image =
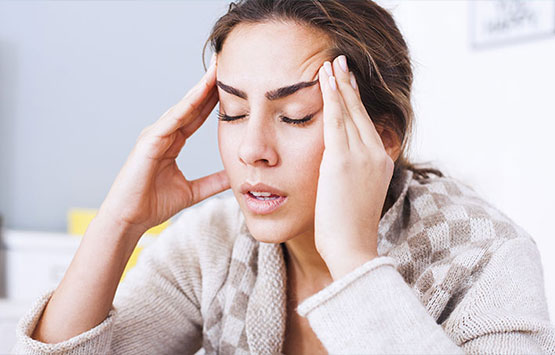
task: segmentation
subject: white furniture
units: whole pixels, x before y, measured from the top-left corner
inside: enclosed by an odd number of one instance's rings
[[[15,330],[17,323],[21,317],[29,308],[32,302],[17,301],[2,299],[0,299],[0,354],[8,354],[15,343],[16,336],[15,334]]]
[[[66,269],[71,261],[80,241],[80,237],[57,233],[52,233],[21,231],[3,230],[0,239],[0,280],[4,280],[0,284],[0,313],[0,354],[8,354],[15,342],[15,328],[18,321],[30,307],[37,297],[46,290],[55,287],[61,280]]]
[[[0,354],[8,354],[15,341],[15,328],[18,321],[25,313],[39,296],[47,290],[55,288],[59,284],[79,245],[81,237],[60,233],[51,233],[27,231],[1,230],[0,235]],[[138,246],[146,247],[154,242],[155,238],[149,235],[145,235],[139,240]]]
[[[3,297],[20,301],[32,301],[44,291],[57,285],[61,280],[66,269],[69,265],[80,242],[81,237],[58,233],[52,233],[4,230],[2,234],[0,246],[0,263],[4,271],[4,282],[0,290]]]

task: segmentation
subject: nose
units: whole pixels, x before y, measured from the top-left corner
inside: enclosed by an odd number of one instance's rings
[[[256,117],[251,114],[246,124],[246,128],[239,147],[239,158],[243,164],[253,166],[274,166],[278,164],[279,158],[275,144],[275,136],[273,128],[270,123],[269,125],[262,117]]]

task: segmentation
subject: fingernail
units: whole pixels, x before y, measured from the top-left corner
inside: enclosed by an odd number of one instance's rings
[[[350,81],[351,85],[355,90],[357,89],[357,85],[355,75],[354,76],[353,72],[350,72]]]
[[[348,72],[348,70],[346,58],[344,55],[342,55],[338,57],[338,61],[341,68],[344,72]]]
[[[215,64],[216,60],[216,55],[217,54],[213,53],[210,61],[210,66],[213,66]]]
[[[328,75],[328,76],[332,76],[333,74],[331,63],[328,61],[327,60],[324,64],[324,68],[326,71]]]
[[[330,76],[329,79],[329,83],[332,89],[335,91],[337,90],[336,81],[334,76]]]

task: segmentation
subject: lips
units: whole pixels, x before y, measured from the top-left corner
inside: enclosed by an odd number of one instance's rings
[[[240,191],[244,198],[246,206],[251,213],[262,215],[269,214],[275,211],[279,208],[286,202],[287,198],[286,194],[282,191],[276,188],[260,183],[253,185],[247,183],[241,184]]]
[[[242,194],[246,194],[252,192],[267,192],[279,197],[284,197],[286,196],[285,192],[271,186],[262,183],[258,183],[254,185],[252,185],[248,183],[241,184],[240,191]]]

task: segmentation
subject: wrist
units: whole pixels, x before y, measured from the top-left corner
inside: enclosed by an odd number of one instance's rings
[[[121,217],[121,213],[117,213],[117,211],[109,207],[102,205],[93,220],[97,224],[102,225],[119,234],[136,235],[138,240],[148,229],[148,227],[145,227],[141,224],[135,223],[131,223],[127,220]]]
[[[333,253],[333,256],[329,256],[324,260],[327,266],[334,281],[342,277],[356,269],[371,260],[372,260],[378,256],[377,252],[371,251],[366,252],[356,251],[358,252],[338,253]]]
[[[84,235],[89,235],[89,234],[107,238],[111,241],[116,241],[121,243],[130,245],[130,248],[134,248],[137,243],[146,230],[142,227],[137,225],[133,225],[109,216],[100,211],[99,211],[97,215],[94,217]]]

